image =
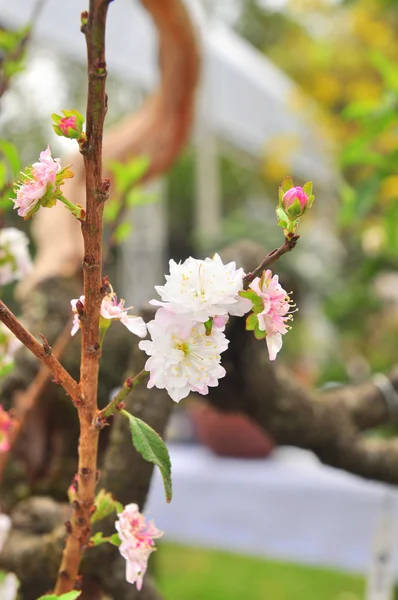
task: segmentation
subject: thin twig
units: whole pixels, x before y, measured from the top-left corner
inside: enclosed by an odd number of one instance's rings
[[[109,403],[105,408],[98,412],[97,417],[96,424],[101,426],[105,419],[113,414],[123,402],[132,389],[133,389],[142,382],[149,376],[149,372],[144,369],[132,378],[131,376],[125,380],[121,389]]]
[[[0,299],[0,319],[28,349],[49,369],[58,383],[62,385],[68,395],[77,406],[80,402],[80,386],[69,374],[59,362],[53,353],[50,347],[46,344],[42,344],[20,323],[16,317]]]
[[[270,252],[259,265],[255,268],[253,272],[248,273],[243,280],[245,290],[250,284],[257,276],[261,276],[262,272],[282,256],[287,253],[294,249],[299,239],[300,235],[294,235],[291,239],[285,238],[284,244],[278,248]]]
[[[26,390],[22,392],[18,407],[14,409],[17,425],[12,431],[9,441],[10,447],[8,451],[0,453],[0,486],[3,477],[4,469],[14,446],[25,428],[28,415],[36,405],[39,399],[43,394],[50,380],[52,372],[42,363],[37,374],[32,382]],[[71,330],[71,321],[70,319],[64,329],[58,337],[52,348],[52,354],[58,361],[61,358],[71,338],[70,332]]]

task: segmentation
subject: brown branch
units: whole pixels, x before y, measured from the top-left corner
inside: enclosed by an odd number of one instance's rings
[[[80,389],[79,385],[67,372],[58,361],[54,355],[50,347],[46,343],[42,344],[28,331],[25,328],[3,302],[0,299],[0,319],[14,334],[51,372],[54,376],[56,381],[62,385],[68,395],[76,406],[80,401]]]
[[[276,249],[275,249],[268,254],[254,270],[254,271],[247,274],[243,280],[245,290],[250,284],[257,276],[261,276],[262,272],[275,262],[282,256],[288,252],[292,251],[295,247],[299,239],[300,235],[295,235],[289,239],[286,237],[283,245]]]
[[[99,330],[100,309],[103,296],[102,287],[102,223],[104,203],[110,184],[102,179],[102,148],[103,126],[107,108],[107,100],[105,89],[107,75],[105,57],[105,29],[107,13],[110,0],[90,0],[89,13],[82,16],[87,22],[82,29],[86,37],[88,68],[88,91],[86,121],[86,131],[87,143],[80,149],[83,155],[86,178],[86,218],[82,225],[84,245],[83,273],[84,277],[84,294],[85,298],[84,313],[81,317],[82,348],[80,373],[81,377],[82,402],[78,410],[80,429],[77,501],[75,502],[70,531],[66,543],[55,589],[55,593],[59,595],[74,589],[76,579],[84,548],[87,544],[91,534],[90,519],[94,503],[97,475],[97,461],[99,429],[94,426],[94,420],[97,410],[98,376],[100,355]]]
[[[367,478],[398,484],[398,469],[397,465],[398,441],[367,440],[362,434],[363,430],[390,422],[387,405],[380,391],[371,381],[357,386],[347,386],[322,393],[312,392],[299,384],[292,373],[275,363],[269,361],[266,347],[244,330],[244,323],[235,319],[228,333],[230,344],[223,362],[229,376],[219,382],[219,387],[211,390],[208,401],[221,410],[242,412],[255,421],[279,444],[295,446],[313,451],[324,463]],[[389,379],[394,383],[392,375]]]
[[[147,379],[150,373],[143,368],[136,376],[132,377],[128,377],[124,382],[121,389],[109,403],[105,408],[98,412],[96,422],[99,426],[110,416],[118,409],[118,405],[123,403],[128,394],[138,385]]]
[[[23,392],[17,406],[14,410],[15,417],[18,423],[17,427],[13,429],[10,441],[10,448],[7,452],[0,453],[0,486],[2,480],[3,472],[13,448],[19,438],[25,427],[27,418],[32,409],[36,406],[37,402],[44,392],[51,376],[51,371],[42,363],[37,374],[32,382],[27,389]],[[71,320],[70,320],[55,342],[52,349],[52,355],[59,361],[71,338]]]

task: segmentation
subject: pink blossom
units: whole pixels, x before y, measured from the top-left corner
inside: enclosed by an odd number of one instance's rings
[[[77,121],[76,116],[73,116],[69,117],[64,117],[59,121],[58,126],[59,128],[66,137],[69,133],[68,128],[75,130],[77,129]]]
[[[60,159],[52,159],[50,149],[48,146],[47,149],[41,152],[39,162],[34,163],[22,180],[17,186],[16,193],[16,198],[14,201],[14,208],[18,210],[18,215],[27,218],[32,214],[39,201],[48,191],[54,192],[57,186],[56,181],[57,173],[61,170]]]
[[[128,311],[134,307],[125,308],[123,299],[118,302],[116,294],[112,291],[106,295],[102,301],[101,308],[101,318],[108,320],[117,319],[132,333],[142,338],[146,336],[147,332],[147,328],[145,322],[141,317],[128,315]],[[76,305],[79,300],[83,306],[85,301],[85,296],[80,296],[80,298],[71,300],[71,304],[74,317],[71,333],[73,337],[80,328],[80,321]]]
[[[46,150],[41,152],[39,162],[33,163],[32,168],[32,174],[35,179],[42,181],[45,185],[51,182],[55,183],[57,174],[61,169],[60,158],[52,159],[51,155],[51,151],[48,145]]]
[[[13,422],[8,412],[3,409],[2,405],[0,405],[0,453],[8,451],[10,447],[10,431],[12,427]]]
[[[282,205],[284,209],[287,213],[295,201],[298,200],[302,213],[307,207],[309,199],[307,195],[304,191],[302,187],[297,186],[292,188],[285,192],[282,199]]]
[[[289,296],[279,283],[277,275],[272,276],[272,272],[268,270],[263,273],[261,278],[255,278],[249,287],[262,299],[263,305],[263,309],[257,316],[259,330],[266,332],[266,339],[270,361],[275,359],[282,346],[282,337],[289,329],[288,322],[293,318],[289,312],[292,306],[291,301]]]
[[[139,507],[135,504],[129,504],[124,508],[123,512],[118,515],[118,520],[115,525],[120,537],[121,543],[119,550],[121,554],[126,560],[126,580],[130,583],[136,583],[138,591],[142,589],[143,578],[147,568],[147,564],[150,554],[156,550],[154,540],[160,538],[164,533],[157,529],[152,521],[147,521],[144,515],[139,512]]]

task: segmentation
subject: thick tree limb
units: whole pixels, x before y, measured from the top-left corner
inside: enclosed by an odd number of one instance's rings
[[[292,445],[311,450],[325,463],[367,478],[398,484],[398,443],[394,440],[370,440],[362,437],[362,431],[392,422],[382,393],[372,381],[356,386],[346,386],[321,393],[305,389],[290,372],[280,366],[280,362],[270,363],[265,343],[259,342],[248,332],[242,319],[233,319],[229,326],[228,336],[230,340],[229,348],[223,356],[223,363],[229,376],[219,381],[219,388],[212,388],[209,400],[214,406],[224,411],[239,410],[254,420],[280,444]],[[235,260],[246,269],[260,261],[263,250],[255,244],[243,242],[228,247],[222,254],[224,261]],[[393,386],[398,390],[398,373],[395,369],[389,378]]]

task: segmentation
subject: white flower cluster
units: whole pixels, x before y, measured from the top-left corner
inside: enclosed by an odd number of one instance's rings
[[[139,347],[149,355],[145,368],[150,374],[148,386],[166,390],[176,403],[193,391],[203,394],[208,394],[208,387],[218,386],[218,380],[225,375],[225,370],[220,363],[220,354],[228,348],[228,341],[224,333],[225,325],[230,315],[242,316],[250,310],[252,303],[238,294],[243,288],[244,269],[237,269],[233,261],[225,266],[217,253],[212,259],[201,260],[189,258],[181,264],[170,260],[170,274],[166,276],[166,284],[155,288],[163,301],[151,300],[152,304],[160,307],[157,311],[155,318],[147,325],[152,341],[146,340],[139,342]]]

